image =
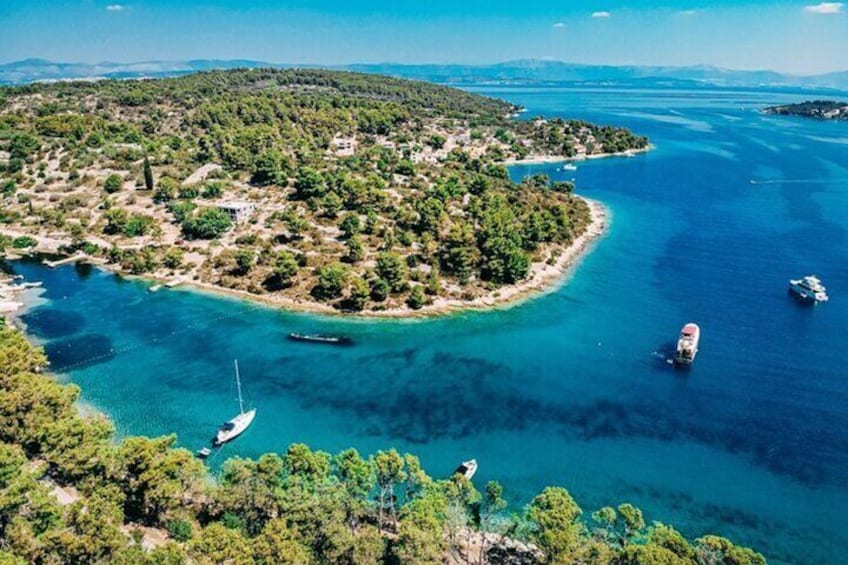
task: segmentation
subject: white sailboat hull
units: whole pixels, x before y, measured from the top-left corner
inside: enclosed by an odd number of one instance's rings
[[[247,412],[242,413],[236,416],[223,425],[218,431],[214,441],[215,445],[221,445],[234,439],[243,433],[250,426],[256,415],[256,410],[254,409]]]

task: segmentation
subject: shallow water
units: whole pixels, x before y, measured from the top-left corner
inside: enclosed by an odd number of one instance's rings
[[[848,505],[848,379],[842,366],[841,335],[848,320],[848,154],[844,147],[848,125],[763,116],[759,107],[803,98],[795,95],[742,92],[480,88],[481,92],[522,104],[534,115],[563,115],[628,126],[650,137],[657,150],[637,157],[579,163],[577,172],[557,171],[557,165],[516,167],[515,176],[544,171],[556,179],[576,178],[579,192],[602,201],[612,210],[612,227],[561,290],[512,309],[425,321],[346,321],[283,312],[184,290],[147,293],[145,283],[123,281],[95,269],[68,267],[52,270],[20,262],[13,267],[31,280],[44,280],[47,302],[24,316],[31,332],[44,342],[54,368],[82,387],[84,401],[109,413],[121,434],[178,433],[180,444],[195,449],[207,443],[217,424],[236,413],[231,359],[238,357],[249,403],[259,411],[252,429],[217,456],[254,456],[299,442],[334,452],[353,445],[365,453],[393,446],[416,453],[433,476],[447,475],[462,460],[475,456],[481,465],[476,484],[498,478],[515,504],[522,504],[547,485],[566,485],[587,513],[602,505],[629,501],[644,508],[648,519],[673,523],[691,538],[711,531],[757,547],[774,563],[840,563],[848,548],[843,509]],[[677,372],[664,362],[682,324],[694,320],[702,326],[701,353],[691,371]],[[787,278],[815,272],[828,284],[832,301],[818,307],[803,307],[786,294]],[[291,331],[340,331],[357,339],[352,349],[287,342]]]

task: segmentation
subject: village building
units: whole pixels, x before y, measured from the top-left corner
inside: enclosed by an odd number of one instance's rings
[[[229,215],[232,222],[237,223],[241,223],[248,220],[252,216],[256,209],[256,205],[250,202],[238,201],[233,201],[231,202],[223,202],[218,204],[217,208],[224,211]]]
[[[337,156],[353,156],[356,148],[356,142],[355,137],[344,137],[337,135],[332,141],[330,147],[331,151]]]

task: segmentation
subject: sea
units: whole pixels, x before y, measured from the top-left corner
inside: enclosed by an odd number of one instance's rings
[[[519,509],[549,484],[567,487],[587,515],[602,506],[630,502],[642,508],[647,520],[672,524],[691,539],[712,532],[761,551],[771,564],[839,564],[848,556],[848,370],[845,358],[848,307],[848,124],[764,115],[763,107],[811,98],[809,93],[757,90],[562,88],[478,86],[470,90],[523,105],[522,119],[560,116],[628,127],[649,138],[655,149],[639,156],[578,162],[576,172],[555,164],[512,167],[514,179],[541,172],[556,180],[576,180],[578,193],[603,202],[611,212],[610,228],[558,289],[514,307],[421,320],[353,320],[288,312],[187,289],[148,292],[149,282],[122,279],[86,265],[49,269],[31,261],[8,265],[27,280],[44,282],[42,299],[22,317],[31,335],[44,345],[56,374],[81,388],[81,404],[109,414],[120,436],[176,434],[179,445],[194,450],[207,445],[217,426],[238,411],[232,364],[238,358],[247,406],[257,408],[257,418],[247,433],[212,456],[213,470],[229,457],[255,457],[299,442],[333,453],[352,446],[364,454],[392,448],[418,455],[431,477],[448,477],[461,461],[474,458],[480,463],[475,485],[500,480],[513,509]],[[701,326],[700,353],[690,370],[677,370],[668,362],[681,327],[691,321]],[[799,303],[786,292],[789,278],[816,273],[828,287],[831,301],[813,306]],[[289,332],[343,333],[356,341],[351,348],[289,342]]]

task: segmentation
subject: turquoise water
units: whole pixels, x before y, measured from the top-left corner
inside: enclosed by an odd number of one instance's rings
[[[334,452],[353,445],[365,453],[394,446],[418,454],[432,476],[446,476],[461,460],[476,456],[481,466],[476,481],[501,480],[514,504],[523,504],[545,485],[566,485],[586,511],[626,500],[643,507],[649,520],[672,522],[691,538],[712,531],[762,550],[772,563],[841,563],[848,547],[844,508],[848,508],[848,380],[841,356],[848,311],[848,125],[763,116],[757,108],[802,98],[794,95],[742,92],[480,88],[482,92],[525,105],[533,114],[564,115],[629,126],[651,138],[657,150],[634,158],[580,163],[578,172],[559,172],[556,165],[515,168],[515,176],[543,171],[555,178],[576,178],[581,193],[605,202],[613,212],[612,228],[562,289],[513,309],[424,321],[345,321],[284,312],[183,290],[148,293],[143,282],[128,282],[89,268],[48,269],[20,262],[13,267],[29,279],[45,281],[47,302],[25,317],[32,333],[44,342],[55,369],[83,388],[83,400],[109,413],[121,434],[177,433],[181,444],[193,450],[207,443],[217,424],[235,414],[232,358],[238,357],[250,405],[259,408],[253,428],[217,456],[254,456],[299,442]],[[664,361],[683,322],[696,321],[702,326],[701,354],[690,372],[675,372]],[[787,278],[815,272],[830,287],[830,303],[805,308],[786,295]],[[358,340],[355,348],[331,348],[292,343],[284,338],[290,331],[343,331]]]

